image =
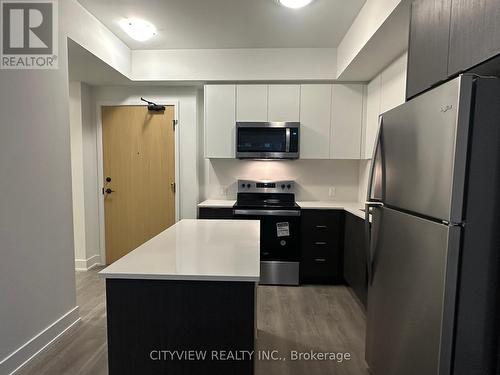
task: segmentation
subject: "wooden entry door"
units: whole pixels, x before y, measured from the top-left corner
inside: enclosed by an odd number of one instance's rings
[[[102,129],[103,151],[105,230],[106,263],[110,264],[175,223],[175,191],[174,110],[174,106],[167,106],[165,112],[149,112],[146,106],[102,106]]]

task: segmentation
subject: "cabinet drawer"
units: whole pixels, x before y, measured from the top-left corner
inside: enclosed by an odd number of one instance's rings
[[[301,274],[305,282],[316,282],[329,281],[334,282],[337,280],[338,266],[331,258],[313,258],[301,263]]]
[[[233,209],[231,208],[216,208],[206,207],[202,207],[200,208],[199,209],[198,218],[201,219],[233,219]]]
[[[335,244],[329,241],[314,241],[307,243],[303,243],[303,248],[304,258],[327,257],[337,253],[337,250]]]
[[[302,214],[302,233],[305,243],[323,242],[327,242],[332,245],[341,239],[342,232],[341,227],[342,225],[343,211],[313,210],[304,210]]]
[[[313,229],[323,230],[334,229],[335,226],[339,221],[344,211],[336,210],[324,210],[310,209],[302,210],[302,218],[304,226]]]

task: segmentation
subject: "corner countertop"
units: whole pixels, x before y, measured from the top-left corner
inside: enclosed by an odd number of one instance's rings
[[[360,218],[365,219],[364,204],[359,202],[349,201],[298,201],[297,204],[303,209],[331,209],[344,210]]]
[[[188,219],[180,221],[104,269],[99,274],[105,278],[133,279],[178,280],[203,281],[233,281],[258,282],[260,275],[260,225],[258,221],[246,220],[199,220]]]
[[[364,203],[352,201],[297,201],[297,204],[303,209],[321,209],[340,210],[344,210],[360,218],[365,219],[364,207]],[[230,208],[237,202],[234,200],[214,199],[210,199],[202,202],[198,204],[198,207],[205,208]]]
[[[198,204],[198,207],[219,208],[232,208],[233,206],[236,202],[236,200],[213,199],[212,199],[208,199]]]

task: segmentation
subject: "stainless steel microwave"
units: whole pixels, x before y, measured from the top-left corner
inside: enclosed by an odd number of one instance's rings
[[[295,159],[299,158],[299,144],[300,122],[236,122],[236,157],[240,159]]]

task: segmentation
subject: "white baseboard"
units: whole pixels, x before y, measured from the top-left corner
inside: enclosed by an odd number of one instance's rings
[[[95,255],[87,259],[75,259],[75,269],[78,271],[87,271],[92,269],[102,264],[100,255]]]
[[[0,361],[0,374],[8,374],[13,375],[17,374],[31,361],[51,346],[51,344],[76,324],[80,321],[78,306],[76,306],[31,339],[8,356]]]

